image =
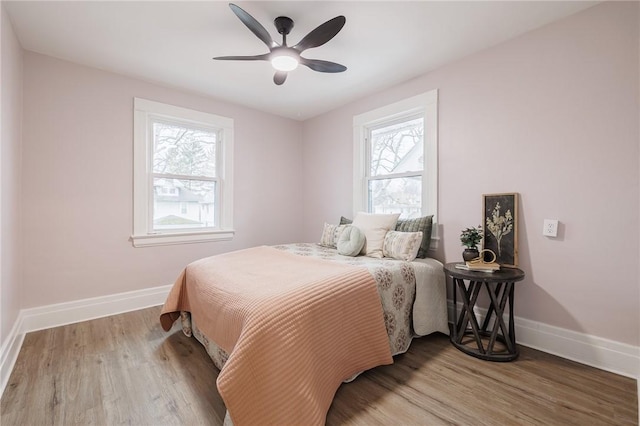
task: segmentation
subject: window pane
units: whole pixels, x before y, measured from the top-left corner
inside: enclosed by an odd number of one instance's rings
[[[412,171],[421,171],[423,167],[423,142],[424,124],[422,118],[417,118],[371,130],[371,144],[370,148],[371,162],[370,175],[375,176]]]
[[[158,173],[213,177],[217,174],[215,168],[216,162],[216,142],[217,136],[216,132],[161,122],[153,122],[154,149],[153,162],[153,172]]]
[[[216,182],[196,180],[185,180],[158,178],[154,178],[153,230],[160,230],[183,229],[210,227],[215,226],[215,188]]]
[[[416,218],[421,216],[422,198],[422,176],[411,177],[369,180],[369,212],[378,214],[401,213],[400,218]]]

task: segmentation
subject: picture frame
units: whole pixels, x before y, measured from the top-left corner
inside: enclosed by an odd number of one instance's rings
[[[496,256],[496,262],[502,266],[511,267],[518,267],[518,193],[500,193],[498,194],[483,194],[483,235],[482,246],[483,250],[488,249],[494,252]],[[484,253],[485,261],[490,261],[493,256],[489,253]]]

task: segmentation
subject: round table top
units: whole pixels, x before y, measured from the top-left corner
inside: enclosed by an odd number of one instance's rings
[[[464,264],[464,262],[455,262],[453,263],[448,263],[443,267],[446,274],[456,278],[466,279],[474,281],[491,282],[514,282],[523,280],[526,274],[521,269],[513,267],[506,267],[502,266],[500,270],[489,272],[464,270],[456,268],[456,265]]]

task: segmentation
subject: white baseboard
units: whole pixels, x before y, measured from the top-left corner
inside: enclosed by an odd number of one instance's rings
[[[636,379],[640,382],[640,347],[630,345],[602,338],[549,325],[515,316],[514,319],[517,344],[535,349],[613,373]],[[482,320],[486,314],[486,309],[476,308],[477,315]],[[453,318],[453,302],[448,301],[449,318]],[[508,324],[508,318],[504,317],[505,323]]]
[[[0,396],[1,396],[8,382],[9,378],[14,366],[24,339],[24,333],[19,332],[22,326],[22,315],[19,313],[18,317],[15,322],[8,336],[0,349]]]
[[[15,363],[26,333],[104,317],[160,305],[164,303],[172,285],[163,286],[99,297],[91,298],[21,310],[8,337],[0,350],[0,395],[2,395]]]
[[[23,317],[23,326],[21,331],[25,333],[104,317],[146,308],[163,304],[172,286],[163,286],[99,297],[91,298],[21,310]]]

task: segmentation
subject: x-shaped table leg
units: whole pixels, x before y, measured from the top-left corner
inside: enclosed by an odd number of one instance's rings
[[[487,349],[490,354],[492,352],[499,330],[502,329],[502,334],[505,338],[505,342],[510,353],[514,350],[513,343],[509,337],[511,334],[507,332],[507,328],[504,322],[503,317],[504,310],[506,303],[510,298],[513,283],[506,283],[501,296],[500,303],[497,302],[497,298],[500,294],[500,289],[502,282],[496,285],[495,293],[489,284],[486,285],[491,301],[491,309],[487,312],[487,316],[483,324],[483,331],[486,331],[492,312],[495,314],[495,320],[489,343]]]
[[[455,285],[460,289],[462,298],[463,306],[460,318],[456,328],[457,343],[461,343],[463,337],[468,324],[470,322],[479,351],[483,354],[485,354],[485,350],[480,337],[480,328],[475,315],[473,312],[473,307],[475,306],[482,284],[481,282],[470,281],[468,289],[466,287],[463,279],[454,278]]]

